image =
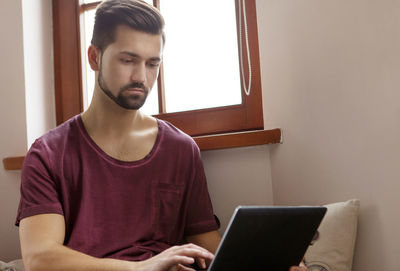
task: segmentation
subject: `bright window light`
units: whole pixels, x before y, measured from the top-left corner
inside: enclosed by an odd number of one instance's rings
[[[174,112],[223,106],[241,104],[241,93],[236,23],[235,10],[235,1],[229,0],[204,0],[198,1],[174,0],[174,1],[161,1],[161,10],[166,22],[166,44],[164,54],[164,78],[167,112]]]

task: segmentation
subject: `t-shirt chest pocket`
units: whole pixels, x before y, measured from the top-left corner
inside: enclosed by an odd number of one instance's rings
[[[153,210],[155,214],[154,224],[156,232],[157,238],[163,239],[168,242],[171,242],[177,234],[176,229],[181,228],[178,224],[184,214],[182,214],[183,210],[182,203],[184,190],[184,186],[179,184],[174,184],[158,182],[154,182],[153,185],[154,201]]]

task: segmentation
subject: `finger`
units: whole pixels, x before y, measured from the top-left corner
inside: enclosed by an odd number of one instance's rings
[[[308,270],[307,267],[303,266],[293,266],[288,270],[291,271],[306,271]]]
[[[192,264],[196,261],[194,259],[203,261],[203,265],[200,266],[202,269],[205,264],[205,260],[212,260],[214,256],[213,254],[202,248],[192,244],[187,245],[179,246],[172,247],[161,253],[157,257],[164,259],[165,266],[176,266],[179,264],[187,266]]]
[[[176,254],[183,255],[195,258],[200,258],[204,259],[211,260],[214,258],[214,255],[210,252],[202,248],[195,246],[185,246],[181,247],[175,251]]]
[[[200,258],[196,258],[197,266],[198,264],[199,268],[204,269],[206,269],[207,265],[206,267],[206,261],[204,259]]]
[[[195,261],[193,257],[184,256],[180,255],[176,255],[174,256],[169,258],[167,261],[171,261],[167,264],[170,265],[182,265],[187,266],[192,265]]]
[[[197,271],[194,269],[180,264],[177,266],[177,270],[180,271]]]
[[[189,248],[198,249],[202,251],[208,253],[209,253],[213,254],[206,249],[200,246],[196,245],[192,243],[187,243],[189,244],[186,244],[179,247],[185,248]]]

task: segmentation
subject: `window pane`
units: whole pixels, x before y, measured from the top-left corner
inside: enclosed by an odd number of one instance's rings
[[[231,105],[242,103],[241,92],[237,38],[237,32],[235,10],[235,1],[229,0],[205,0],[197,1],[175,0],[173,1],[161,1],[161,10],[166,22],[166,46],[164,52],[164,78],[167,112],[174,112]]]
[[[80,28],[85,32],[81,34],[84,40],[83,57],[84,61],[82,67],[83,68],[82,72],[83,76],[86,76],[83,81],[84,111],[89,106],[92,98],[94,86],[95,78],[95,73],[90,67],[87,62],[87,48],[90,46],[93,30],[95,13],[95,9],[84,11],[84,27]],[[157,81],[149,95],[145,104],[141,109],[141,111],[149,115],[159,114],[158,105],[158,96]],[[146,2],[152,3],[152,0],[147,0]]]
[[[95,11],[95,9],[84,12],[84,28],[80,28],[84,30],[81,36],[85,38],[83,44],[84,44],[83,53],[83,65],[81,66],[85,69],[81,73],[86,76],[86,80],[82,80],[87,83],[83,85],[84,106],[84,110],[86,110],[92,98],[94,85],[95,75],[94,77],[94,72],[90,67],[88,63],[87,56],[87,50],[90,45],[93,30]]]

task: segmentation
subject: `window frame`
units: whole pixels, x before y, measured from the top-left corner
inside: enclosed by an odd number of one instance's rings
[[[188,134],[193,136],[260,130],[264,128],[262,105],[262,97],[259,52],[256,9],[256,0],[246,0],[246,10],[251,61],[252,84],[250,97],[246,95],[241,84],[243,104],[228,106],[172,113],[163,113],[153,116],[170,122]],[[83,11],[97,5],[97,3],[82,5],[79,0],[53,0],[53,23],[55,88],[56,112],[56,121],[58,125],[83,111],[82,62],[80,27]],[[239,35],[237,41],[242,41],[244,76],[248,81],[248,66],[246,54],[246,45],[244,39],[240,40]],[[163,72],[161,68],[158,84],[159,98],[164,94],[162,80]],[[239,0],[235,0],[237,21],[239,16],[237,7]],[[156,6],[159,6],[159,0],[154,0]],[[160,112],[165,109],[161,103]],[[244,33],[244,27],[242,23],[242,33]]]

